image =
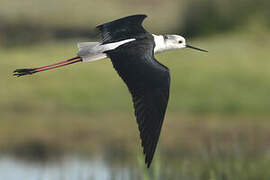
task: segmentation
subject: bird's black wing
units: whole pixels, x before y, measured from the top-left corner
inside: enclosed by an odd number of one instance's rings
[[[107,52],[108,55],[111,59],[113,65],[117,72],[127,85],[129,90],[132,95],[133,102],[138,125],[140,132],[140,136],[142,141],[143,151],[145,155],[145,162],[148,168],[149,167],[153,158],[160,134],[161,129],[166,110],[169,97],[170,77],[169,69],[157,61],[154,57],[154,50],[153,52],[154,44],[153,39],[150,34],[147,38],[137,40],[123,45],[114,50]]]
[[[130,16],[115,20],[98,26],[97,25],[97,29],[100,30],[103,40],[102,39],[103,44],[115,42],[122,40],[139,37],[146,33],[145,29],[142,26],[142,24],[143,20],[148,16],[144,15],[132,15],[134,16]]]

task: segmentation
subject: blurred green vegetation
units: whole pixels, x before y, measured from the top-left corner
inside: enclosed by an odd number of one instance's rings
[[[199,114],[210,113],[218,114],[269,115],[270,96],[268,95],[270,90],[270,73],[269,71],[270,65],[268,48],[270,44],[270,40],[267,33],[262,33],[252,36],[244,33],[221,35],[189,43],[208,49],[210,53],[203,53],[187,49],[168,52],[158,55],[157,58],[171,69],[172,82],[171,87],[171,96],[168,111],[192,114]],[[99,112],[118,111],[130,112],[132,108],[131,98],[125,85],[112,67],[111,63],[108,59],[90,63],[84,63],[53,71],[20,78],[16,78],[12,77],[12,70],[25,67],[34,67],[49,64],[62,59],[75,56],[76,49],[75,45],[77,41],[59,42],[49,42],[36,46],[12,48],[13,49],[1,49],[1,64],[3,77],[0,79],[5,88],[1,89],[1,111],[12,112],[22,111],[26,112],[42,110],[85,112]]]
[[[269,21],[270,15],[269,10],[270,2],[266,0],[256,0],[258,1],[250,0],[225,0],[221,1],[209,0],[193,0],[189,1],[186,1],[186,5],[184,6],[184,10],[181,16],[183,17],[181,25],[179,29],[182,33],[191,37],[198,36],[208,36],[217,33],[229,31],[233,31],[236,29],[244,30],[247,24],[254,21],[265,26],[269,29],[270,27]]]
[[[12,71],[17,68],[42,66],[77,55],[76,43],[82,41],[90,41],[97,38],[97,33],[93,29],[98,24],[130,14],[144,13],[149,16],[144,25],[149,31],[157,34],[166,33],[186,35],[188,43],[209,50],[209,54],[187,49],[167,52],[156,56],[159,61],[170,68],[172,81],[170,99],[159,146],[150,176],[146,170],[143,178],[169,179],[167,177],[178,179],[269,179],[269,150],[270,126],[269,121],[270,93],[270,72],[269,49],[270,45],[269,28],[269,1],[264,0],[254,1],[250,0],[224,1],[203,0],[181,1],[177,2],[172,0],[157,2],[152,0],[142,3],[129,0],[103,1],[54,1],[33,0],[23,1],[16,0],[12,1],[2,0],[0,8],[0,65],[1,69],[0,84],[0,150],[9,152],[24,149],[28,146],[37,145],[53,153],[66,151],[83,152],[92,152],[101,151],[119,160],[123,155],[127,160],[137,161],[137,153],[141,151],[137,126],[133,112],[131,97],[126,87],[113,68],[109,59],[88,63],[82,63],[52,71],[19,78],[12,77]]]
[[[5,46],[10,46],[34,43],[54,39],[81,38],[96,38],[98,33],[94,30],[96,25],[129,15],[142,13],[149,15],[148,19],[144,22],[145,26],[150,32],[157,33],[166,33],[181,34],[187,37],[202,36],[209,36],[218,33],[245,29],[251,22],[255,22],[266,27],[269,31],[270,25],[269,20],[270,16],[269,9],[270,4],[268,0],[225,0],[221,1],[209,0],[186,0],[176,1],[172,0],[162,1],[158,1],[150,0],[146,2],[127,0],[128,1],[118,0],[111,1],[99,0],[82,0],[78,2],[74,0],[58,1],[29,0],[25,1],[15,0],[11,1],[5,0],[1,0],[0,13],[0,45]]]

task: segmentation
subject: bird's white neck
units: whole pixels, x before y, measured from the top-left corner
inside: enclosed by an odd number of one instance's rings
[[[160,53],[166,50],[167,50],[163,35],[159,35],[151,34],[153,35],[155,44],[154,53]]]

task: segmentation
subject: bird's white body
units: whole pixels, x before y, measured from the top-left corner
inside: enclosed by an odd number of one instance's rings
[[[78,43],[79,53],[78,51],[78,56],[81,57],[83,62],[94,61],[102,59],[107,58],[105,51],[116,49],[118,47],[126,43],[137,40],[133,38],[132,39],[128,39],[113,43],[103,44],[99,42],[84,42]],[[185,39],[181,36],[177,35],[157,35],[151,34],[153,35],[155,44],[154,53],[160,53],[167,50],[185,48],[185,43],[186,43]]]

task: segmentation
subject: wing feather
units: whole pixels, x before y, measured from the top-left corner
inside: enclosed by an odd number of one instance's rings
[[[119,41],[123,40],[137,37],[141,36],[146,32],[142,25],[143,20],[148,16],[145,15],[131,15],[133,16],[129,16],[119,19],[113,21],[97,26],[97,28],[101,33],[103,39],[102,40],[103,44],[105,44]]]

